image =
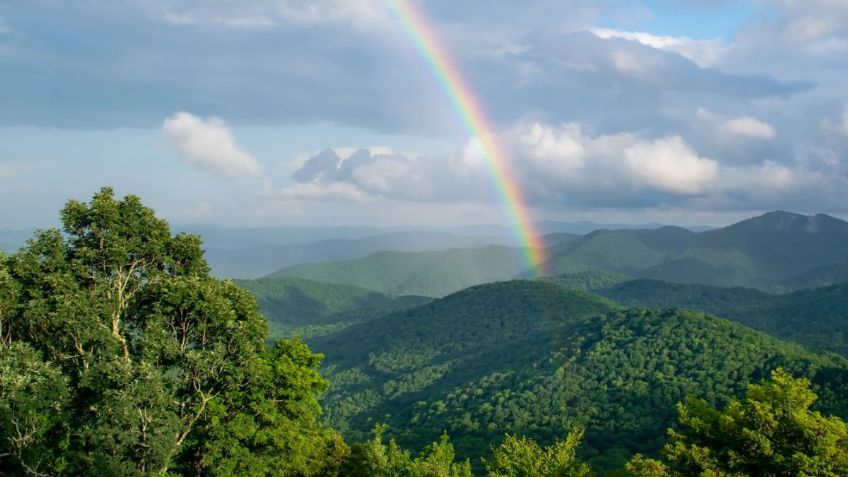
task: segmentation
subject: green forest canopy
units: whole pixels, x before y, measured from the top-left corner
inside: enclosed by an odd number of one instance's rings
[[[63,230],[39,231],[19,253],[0,257],[0,473],[15,475],[221,475],[466,477],[475,469],[491,476],[587,475],[591,470],[583,460],[623,463],[630,456],[597,454],[607,438],[622,450],[659,447],[675,403],[694,391],[706,401],[687,401],[660,461],[637,457],[628,463],[629,475],[694,475],[703,470],[735,471],[742,441],[759,431],[757,442],[773,442],[769,455],[783,466],[764,466],[761,475],[785,475],[786,469],[803,469],[806,475],[838,475],[845,470],[845,423],[810,410],[817,391],[821,400],[816,409],[845,416],[846,360],[812,353],[716,318],[682,311],[622,310],[609,300],[549,283],[520,281],[482,286],[317,339],[361,338],[375,353],[366,358],[349,345],[330,358],[331,376],[340,386],[328,397],[329,419],[347,433],[384,420],[398,426],[348,446],[337,432],[321,423],[318,397],[329,385],[317,371],[322,359],[296,338],[268,344],[267,324],[252,296],[232,282],[211,278],[196,235],[171,234],[168,225],[132,195],[118,200],[110,189],[101,189],[88,204],[70,200],[62,212]],[[739,437],[698,424],[727,421],[714,416],[746,416],[746,405],[763,413],[757,421],[734,420]],[[760,379],[777,366],[813,379],[797,381],[780,372],[762,386],[751,388],[745,401],[735,401],[745,381]],[[790,438],[807,433],[817,436],[813,446]],[[366,398],[337,408],[332,406],[360,393]],[[712,403],[728,403],[724,411],[710,411]],[[398,443],[421,449],[417,455],[403,449]],[[384,432],[398,437],[383,444]],[[358,411],[368,407],[371,421]],[[455,443],[441,433],[446,428]]]

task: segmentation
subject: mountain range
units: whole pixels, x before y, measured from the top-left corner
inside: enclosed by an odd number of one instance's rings
[[[543,252],[548,258],[540,269],[549,276],[586,271],[601,271],[673,282],[723,286],[741,286],[774,292],[781,292],[848,281],[848,222],[826,215],[807,216],[783,212],[771,212],[727,227],[698,232],[678,227],[666,226],[649,230],[598,230],[579,237],[571,236]],[[413,294],[440,297],[475,284],[535,276],[519,253],[505,248],[486,247],[478,249],[452,250],[422,254],[408,253],[378,253],[352,261],[305,264],[284,268],[273,275],[306,278],[324,282],[351,284],[390,294]]]
[[[472,287],[433,302],[355,324],[340,331],[308,340],[312,348],[326,355],[324,367],[333,385],[324,400],[325,419],[352,439],[364,438],[375,423],[388,423],[390,435],[415,450],[447,431],[461,455],[484,455],[492,441],[504,433],[515,433],[550,442],[575,425],[587,428],[583,453],[598,468],[614,468],[634,452],[655,453],[665,439],[664,429],[674,423],[674,404],[692,393],[720,405],[743,392],[745,383],[761,379],[777,366],[811,378],[821,399],[819,409],[844,416],[848,411],[844,396],[848,389],[848,360],[834,354],[816,353],[738,324],[699,312],[676,309],[627,308],[604,297],[567,288],[549,281],[511,281]]]
[[[848,280],[848,222],[823,214],[809,216],[777,211],[721,228],[697,233],[678,227],[662,227],[654,230],[618,231],[599,230],[574,241],[559,246],[550,251],[544,269],[548,274],[571,273],[589,270],[621,273],[633,276],[678,282],[725,286],[744,286],[776,291],[785,291],[809,284],[824,285]]]
[[[257,278],[274,272],[282,268],[303,263],[357,259],[378,251],[434,251],[459,247],[476,247],[489,245],[520,246],[515,228],[493,225],[471,225],[451,227],[432,227],[410,226],[388,227],[345,226],[325,227],[229,227],[196,225],[192,226],[176,226],[174,230],[202,235],[207,259],[215,275],[224,278]],[[579,235],[600,229],[630,229],[657,228],[661,224],[647,224],[541,221],[533,224],[534,229],[545,235],[542,240],[550,246],[558,245]],[[13,250],[22,244],[22,237],[28,237],[30,232],[0,231],[0,243],[8,242],[4,249]],[[691,230],[706,230],[706,226],[693,226]]]

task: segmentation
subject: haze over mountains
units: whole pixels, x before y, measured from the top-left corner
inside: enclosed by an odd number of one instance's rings
[[[206,255],[215,275],[226,278],[257,278],[277,271],[282,268],[303,263],[324,262],[360,258],[379,251],[414,252],[435,251],[460,247],[466,248],[493,245],[520,247],[514,228],[490,225],[472,225],[446,228],[430,227],[294,227],[258,228],[181,227],[185,231],[203,236]],[[604,224],[589,222],[570,222],[545,221],[535,224],[535,229],[546,236],[542,240],[549,246],[558,245],[575,237],[601,228],[618,229],[657,228],[660,224]],[[693,227],[698,231],[706,227]]]
[[[700,232],[669,226],[652,229],[620,230],[597,230],[580,237],[560,236],[560,244],[554,244],[544,252],[548,257],[542,268],[543,273],[550,276],[585,271],[602,271],[675,282],[727,286],[743,286],[778,292],[848,281],[848,223],[826,215],[806,216],[784,212],[773,212],[722,228]],[[510,252],[501,246],[475,249],[460,249],[422,254],[410,253],[379,253],[351,261],[298,265],[282,269],[274,276],[291,276],[327,282],[355,285],[390,294],[417,294],[438,297],[478,283],[534,276],[520,260],[520,250]]]

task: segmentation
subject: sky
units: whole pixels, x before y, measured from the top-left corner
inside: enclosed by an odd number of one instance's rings
[[[119,195],[135,194],[172,223],[238,225],[447,225],[509,222],[476,137],[471,137],[436,78],[386,0],[13,0],[0,3],[0,229],[53,226],[66,199],[88,199],[102,186],[112,186]],[[529,217],[539,220],[580,220],[719,225],[773,209],[848,216],[848,2],[840,0],[408,0],[418,8],[488,115],[492,136],[504,149],[510,176],[522,192]]]

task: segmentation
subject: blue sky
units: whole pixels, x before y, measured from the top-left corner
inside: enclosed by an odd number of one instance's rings
[[[468,136],[432,74],[382,0],[119,0],[35,0],[0,4],[0,228],[54,225],[59,207],[70,197],[85,199],[103,184],[137,195],[173,222],[254,225],[503,223],[504,217],[474,138]],[[416,1],[485,106],[535,217],[543,219],[721,224],[769,209],[848,214],[848,3],[840,0],[529,0]]]

